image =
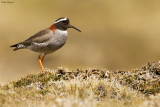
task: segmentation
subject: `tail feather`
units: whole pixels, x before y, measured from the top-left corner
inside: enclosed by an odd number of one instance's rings
[[[16,44],[9,47],[16,47],[12,50],[16,51],[16,50],[25,48],[25,46],[21,43],[17,43],[19,44]]]

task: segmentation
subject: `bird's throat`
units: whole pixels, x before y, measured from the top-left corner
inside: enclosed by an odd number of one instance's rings
[[[51,25],[50,30],[55,31],[56,29],[55,25],[53,25],[55,24]]]

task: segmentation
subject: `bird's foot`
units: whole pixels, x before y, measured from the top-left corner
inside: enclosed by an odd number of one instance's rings
[[[46,71],[43,67],[43,69],[41,69],[41,73],[46,73]]]

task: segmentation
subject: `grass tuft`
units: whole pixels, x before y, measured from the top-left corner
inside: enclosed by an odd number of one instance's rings
[[[3,86],[0,86],[0,106],[27,106],[25,107],[32,106],[42,106],[40,107],[49,106],[62,106],[62,107],[67,105],[77,107],[86,106],[90,107],[94,105],[95,106],[99,106],[103,107],[107,106],[118,107],[116,106],[123,107],[136,107],[140,105],[144,106],[143,101],[153,100],[149,96],[153,95],[157,95],[160,91],[160,76],[158,72],[160,69],[160,63],[158,62],[156,63],[149,63],[141,69],[137,69],[132,71],[110,71],[103,69],[90,69],[84,70],[78,69],[74,71],[70,71],[66,69],[60,69],[52,71],[47,71],[43,73],[35,74],[31,74],[16,81],[14,81]]]

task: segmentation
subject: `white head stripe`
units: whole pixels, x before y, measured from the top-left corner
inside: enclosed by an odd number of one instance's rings
[[[57,23],[61,21],[67,20],[67,18],[63,18],[63,19],[58,20],[54,23]]]

